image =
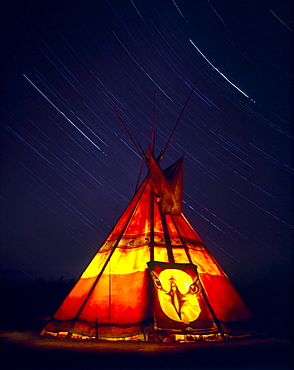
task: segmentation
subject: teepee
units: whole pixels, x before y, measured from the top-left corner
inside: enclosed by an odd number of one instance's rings
[[[182,212],[183,168],[183,157],[162,172],[159,165],[162,155],[156,160],[152,148],[143,156],[148,168],[148,173],[136,193],[78,281],[41,333],[46,334],[80,338],[129,339],[150,340],[155,338],[163,340],[170,336],[181,338],[207,336],[213,337],[237,335],[240,329],[252,316],[225,273],[207,249],[199,236]]]

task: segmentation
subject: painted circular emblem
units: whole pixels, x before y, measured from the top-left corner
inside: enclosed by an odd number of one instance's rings
[[[196,320],[199,316],[201,311],[197,295],[198,289],[197,282],[193,280],[189,274],[181,270],[175,269],[166,269],[161,271],[157,277],[153,272],[154,285],[156,286],[161,307],[164,313],[172,320],[188,324]]]

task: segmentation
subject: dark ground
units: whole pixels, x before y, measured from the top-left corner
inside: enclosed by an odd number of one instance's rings
[[[63,278],[56,280],[39,280],[31,284],[22,284],[2,281],[1,288],[1,303],[0,307],[1,337],[0,370],[20,369],[50,369],[54,370],[81,369],[85,370],[94,369],[182,369],[212,370],[221,369],[235,370],[240,369],[254,370],[263,369],[273,369],[277,370],[294,369],[292,358],[293,300],[289,282],[294,280],[288,278],[283,280],[274,280],[266,279],[265,283],[260,280],[243,292],[256,321],[256,335],[251,339],[243,339],[220,342],[172,343],[133,343],[82,341],[62,340],[40,337],[39,334],[48,319],[56,310],[73,285],[75,280],[68,281]]]
[[[3,332],[1,336],[1,369],[88,369],[166,369],[253,369],[293,369],[293,364],[291,355],[292,345],[288,340],[268,338],[243,339],[221,342],[171,343],[152,344],[148,343],[77,341],[50,339],[39,336],[37,332],[30,331],[20,332]]]

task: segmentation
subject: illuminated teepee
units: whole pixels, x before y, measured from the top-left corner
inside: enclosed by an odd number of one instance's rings
[[[172,336],[182,339],[208,335],[213,337],[237,334],[241,324],[247,322],[251,315],[226,275],[207,249],[199,236],[182,213],[183,157],[163,172],[158,165],[162,156],[156,161],[150,148],[144,158],[148,168],[148,174],[125,210],[70,293],[41,333],[63,336],[114,339],[135,339],[148,340],[156,338],[163,339]]]

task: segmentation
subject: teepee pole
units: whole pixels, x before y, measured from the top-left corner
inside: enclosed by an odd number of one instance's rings
[[[151,183],[150,202],[150,241],[149,245],[150,249],[150,261],[154,261],[154,220],[154,195],[153,197],[154,191],[153,182],[151,179],[150,183]]]
[[[111,105],[111,107],[114,111],[117,117],[127,134],[130,140],[134,146],[136,150],[140,157],[145,158],[145,154],[141,152],[139,148],[133,139],[130,133],[125,125],[122,120],[115,108],[115,107]]]
[[[191,261],[191,257],[189,253],[189,250],[183,239],[182,235],[181,235],[177,225],[174,219],[174,217],[175,216],[171,215],[171,218],[173,222],[175,228],[177,232],[181,242],[185,250],[189,263],[193,264],[192,259]]]
[[[167,251],[169,260],[169,263],[173,264],[175,263],[172,251],[172,247],[170,239],[167,225],[166,218],[165,214],[161,213],[161,210],[160,213],[163,229],[166,246]]]
[[[224,333],[224,332],[221,326],[220,321],[221,320],[217,319],[216,315],[210,303],[206,293],[200,277],[197,270],[198,279],[199,277],[199,282],[203,296],[205,302],[212,316],[214,325],[215,325],[222,337],[223,337]]]
[[[139,181],[140,183],[141,176],[143,169],[144,164],[145,162],[145,158],[143,158],[141,164],[137,180],[135,189],[135,193],[137,192],[139,185]]]
[[[188,103],[191,97],[195,87],[195,85],[194,84],[189,95],[185,103],[179,116],[173,129],[165,146],[163,150],[160,158],[159,161],[161,161],[169,145],[172,138],[179,123],[185,110]]]
[[[199,275],[197,270],[197,266],[192,262],[187,245],[185,244],[181,234],[180,233],[176,223],[174,219],[174,216],[171,215],[171,218],[176,229],[179,237],[184,248],[188,259],[190,264],[193,264],[191,265],[196,266],[196,271],[198,279],[204,299],[205,302],[213,318],[213,321],[219,332],[220,332],[222,336],[224,333],[222,329],[219,321],[216,316],[214,311],[210,303],[205,291]]]
[[[156,99],[156,95],[154,92],[153,112],[152,113],[152,127],[151,144],[151,152],[154,157],[155,136],[155,115]]]

